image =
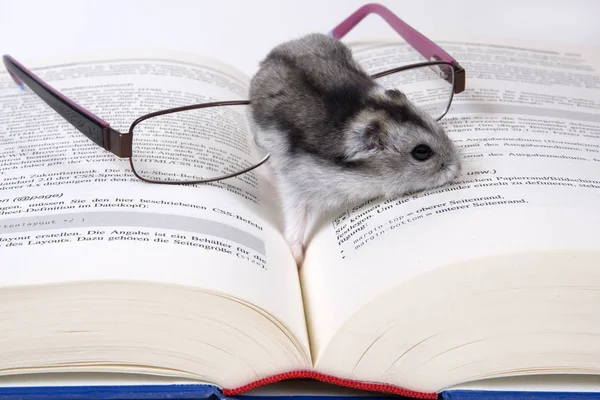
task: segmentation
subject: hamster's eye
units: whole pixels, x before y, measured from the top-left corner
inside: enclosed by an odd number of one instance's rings
[[[419,161],[425,161],[429,159],[433,154],[433,150],[428,146],[424,144],[420,144],[415,147],[411,152],[412,157]]]

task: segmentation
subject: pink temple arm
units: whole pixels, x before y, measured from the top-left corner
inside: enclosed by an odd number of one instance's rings
[[[103,126],[108,127],[108,123],[66,97],[45,82],[28,69],[21,64],[10,55],[3,56],[4,62],[10,75],[17,85],[23,89],[25,85],[22,79],[18,76],[13,68],[20,70],[34,83],[40,86],[40,89],[55,97],[68,105],[83,115]]]
[[[10,75],[17,84],[22,88],[26,86],[67,121],[96,144],[115,154],[120,157],[131,157],[131,134],[123,134],[111,128],[108,123],[68,98],[52,87],[9,55],[4,55],[2,59]]]
[[[437,45],[400,19],[388,9],[382,5],[373,3],[364,5],[338,25],[330,32],[330,36],[340,39],[344,36],[369,14],[374,13],[381,17],[408,43],[427,59],[428,61],[439,60],[455,63],[455,59],[448,54]]]

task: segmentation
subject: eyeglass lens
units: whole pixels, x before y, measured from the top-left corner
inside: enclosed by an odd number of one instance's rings
[[[136,125],[133,131],[132,150],[132,165],[136,173],[144,179],[162,182],[188,182],[220,178],[241,172],[259,163],[260,159],[252,145],[247,115],[248,105],[228,105],[194,109],[156,116],[145,120]],[[243,174],[238,177],[243,180],[255,180],[252,174]]]

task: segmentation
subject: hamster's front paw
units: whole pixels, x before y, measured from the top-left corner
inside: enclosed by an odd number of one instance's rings
[[[293,256],[296,262],[298,268],[300,268],[301,267],[304,260],[304,254],[305,250],[303,245],[299,242],[294,242],[296,243],[291,244],[290,248]]]

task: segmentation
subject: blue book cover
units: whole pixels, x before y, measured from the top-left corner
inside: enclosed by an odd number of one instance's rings
[[[588,375],[552,375],[535,375],[490,379],[467,383],[442,392],[439,397],[440,400],[584,400],[600,400],[600,376]]]
[[[22,387],[8,387],[0,388],[0,399],[5,400],[49,400],[53,399],[68,400],[155,400],[178,399],[194,399],[221,400],[225,399],[219,388],[209,385],[181,385],[127,385],[113,386],[107,385],[85,386],[44,386]]]

